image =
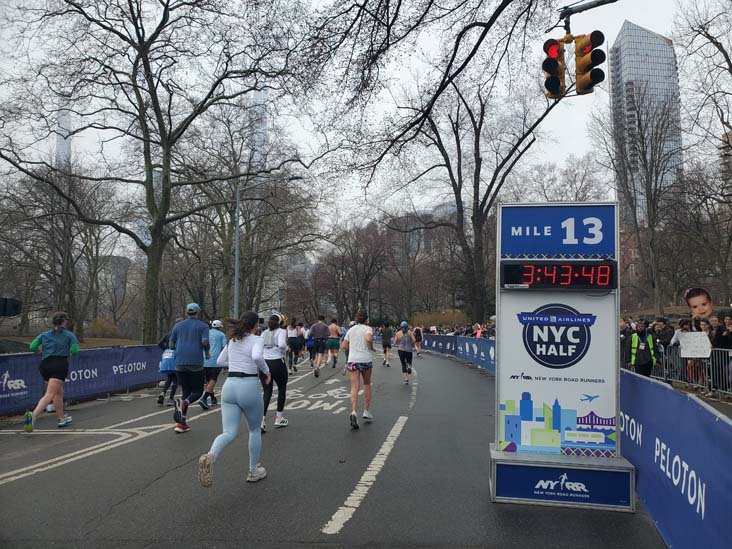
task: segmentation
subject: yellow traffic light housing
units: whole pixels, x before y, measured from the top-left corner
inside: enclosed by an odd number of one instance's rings
[[[544,51],[547,56],[542,65],[542,68],[545,74],[545,92],[547,97],[554,99],[558,99],[564,97],[566,92],[565,81],[566,68],[565,65],[565,52],[564,45],[560,40],[550,39],[545,42],[543,47]]]
[[[593,93],[595,85],[605,80],[605,74],[603,70],[596,67],[605,62],[606,58],[605,52],[596,48],[604,43],[604,34],[600,31],[593,31],[592,33],[575,37],[575,51],[576,91],[577,95],[583,95]]]

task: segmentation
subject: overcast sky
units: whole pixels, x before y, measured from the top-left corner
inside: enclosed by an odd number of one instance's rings
[[[676,6],[675,0],[621,0],[616,3],[601,7],[573,16],[571,21],[573,34],[585,34],[594,30],[600,30],[605,34],[606,42],[603,48],[607,54],[623,24],[626,19],[640,26],[670,38]],[[562,137],[556,140],[543,139],[540,145],[539,158],[562,163],[568,154],[574,152],[580,154],[590,150],[591,146],[587,134],[587,124],[591,111],[604,108],[609,100],[608,92],[608,79],[591,95],[566,99],[552,112],[544,123],[543,128],[546,133]],[[546,36],[558,38],[562,35],[561,29],[556,29]],[[609,69],[606,62],[603,68],[609,77]],[[681,0],[690,3],[695,0]]]

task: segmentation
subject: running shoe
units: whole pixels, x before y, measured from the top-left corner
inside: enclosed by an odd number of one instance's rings
[[[167,403],[166,401],[166,406],[170,406],[171,407],[175,405],[175,400],[171,398],[172,399],[168,399]]]
[[[58,420],[57,425],[58,428],[63,428],[71,424],[72,422],[72,417],[67,415],[62,419]]]
[[[34,417],[32,411],[27,411],[24,416],[24,423],[23,427],[24,431],[29,433],[33,431],[34,427]]]
[[[362,417],[365,421],[369,422],[373,421],[373,417],[369,410],[364,410]]]
[[[158,396],[157,400],[157,404],[160,406],[162,406],[164,405],[165,397],[164,393],[162,393]]]
[[[335,370],[337,363],[337,362],[335,359],[333,362],[332,368],[334,368]]]
[[[313,361],[310,361],[310,367],[311,369],[314,368],[314,365]]]
[[[275,428],[286,427],[289,423],[287,419],[283,416],[280,416],[275,418],[274,424]]]
[[[176,398],[174,401],[174,410],[173,419],[176,424],[180,424],[182,420],[182,402],[180,398]]]
[[[320,373],[319,375],[319,368],[316,368],[314,371],[314,373],[315,377],[319,377]]]
[[[218,405],[218,401],[217,400],[214,395],[214,397],[211,397],[210,403],[211,404],[209,405],[214,407]]]
[[[266,422],[265,418],[262,419],[261,428],[261,432],[262,434],[266,433]]]
[[[208,410],[211,408],[210,407],[205,396],[202,396],[197,402],[200,407],[204,410]]]
[[[404,380],[404,384],[409,384],[409,381],[408,380]]]
[[[198,480],[202,486],[208,488],[212,485],[213,477],[213,464],[214,462],[212,453],[207,453],[200,456],[199,460],[198,475]]]
[[[293,365],[293,370],[296,374],[298,371],[297,366]]]
[[[185,433],[189,431],[190,430],[190,426],[186,423],[182,423],[178,422],[174,430],[176,433]]]
[[[356,413],[352,412],[349,416],[350,421],[350,425],[352,429],[359,429],[359,426]]]
[[[348,365],[344,366],[343,371],[342,369],[341,375],[344,376],[346,375],[348,370],[347,366]]]
[[[259,463],[255,466],[254,470],[250,470],[247,476],[246,481],[252,483],[257,482],[265,478],[266,478],[266,471],[264,467]]]

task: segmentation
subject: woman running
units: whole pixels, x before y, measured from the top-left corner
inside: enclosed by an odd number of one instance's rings
[[[63,398],[64,384],[69,372],[69,356],[79,353],[79,343],[77,338],[67,327],[69,320],[68,316],[64,311],[54,312],[52,319],[52,328],[36,337],[30,344],[30,350],[37,353],[40,347],[42,351],[42,360],[39,367],[40,373],[47,385],[45,393],[33,411],[27,411],[24,418],[24,430],[32,433],[35,421],[49,404],[53,402],[57,418],[57,428],[67,427],[72,421],[71,416],[65,415]]]
[[[414,348],[415,346],[417,356],[421,356],[421,345],[423,330],[420,326],[416,326],[413,331],[414,339]]]
[[[412,372],[412,361],[415,342],[415,335],[409,330],[407,321],[402,321],[400,328],[395,337],[395,345],[398,351],[398,355],[401,363],[405,384],[409,384],[409,376]]]
[[[300,344],[301,330],[296,323],[296,318],[293,317],[287,328],[287,343],[288,351],[287,349],[288,364],[290,373],[297,372],[297,363],[300,352]]]
[[[372,328],[366,324],[367,316],[365,311],[359,310],[356,315],[356,325],[348,329],[343,342],[343,348],[348,351],[348,360],[345,368],[349,371],[350,385],[350,396],[352,407],[352,411],[349,417],[351,429],[358,429],[357,409],[359,388],[361,379],[363,379],[364,397],[364,406],[362,418],[368,422],[372,421],[373,417],[370,411],[372,391],[371,380],[373,370],[371,353],[374,349]]]
[[[264,340],[256,334],[259,328],[259,318],[257,313],[251,311],[243,314],[240,320],[233,320],[229,341],[219,357],[218,362],[219,366],[224,367],[228,364],[229,372],[222,389],[222,422],[223,432],[214,441],[209,452],[199,457],[198,481],[205,487],[210,487],[213,479],[213,464],[225,447],[238,436],[242,412],[246,418],[249,434],[249,471],[246,482],[256,482],[266,477],[266,470],[259,462],[261,450],[261,434],[260,427],[263,415],[263,398],[258,378],[261,371],[265,376],[266,383],[271,383],[271,375],[263,356]]]
[[[285,332],[280,326],[282,322],[282,315],[274,314],[268,319],[268,328],[262,335],[264,342],[264,350],[263,355],[271,374],[271,378],[277,385],[278,390],[276,418],[274,424],[276,428],[288,426],[288,420],[283,416],[288,378],[288,373],[284,358],[287,347]],[[273,391],[273,382],[265,383],[265,377],[260,373],[260,379],[263,385],[264,403],[264,413],[261,426],[261,433],[266,432],[266,415],[271,399]]]

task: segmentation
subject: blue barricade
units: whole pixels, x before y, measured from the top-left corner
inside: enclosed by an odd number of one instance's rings
[[[455,336],[450,336],[430,335],[428,334],[424,336],[422,345],[423,349],[454,356],[466,361],[473,363],[494,373],[495,373],[495,341],[486,339]]]
[[[732,523],[727,516],[732,498],[732,474],[729,463],[732,452],[732,420],[709,407],[697,398],[675,390],[666,384],[623,370],[621,374],[619,427],[622,434],[622,453],[636,468],[637,493],[643,499],[666,544],[672,547],[727,547],[732,539]],[[437,336],[427,335],[423,347],[428,350],[459,357],[495,371],[494,341],[451,336]],[[488,367],[480,363],[489,356]],[[485,349],[481,342],[490,344]]]
[[[729,465],[732,454],[732,422],[694,397],[675,390],[666,384],[622,370],[620,391],[621,399],[621,414],[619,425],[622,435],[622,454],[637,468],[637,492],[648,508],[666,544],[673,547],[728,547],[732,538],[732,522],[729,518],[729,511],[732,500],[732,473]]]
[[[79,400],[92,397],[96,395],[123,391],[136,386],[157,382],[165,377],[157,371],[162,352],[156,345],[85,350],[70,359],[70,367],[64,390],[64,400]],[[40,354],[22,354],[18,355],[0,355],[0,415],[24,411],[35,406],[45,391],[45,385],[38,369],[41,359]]]

